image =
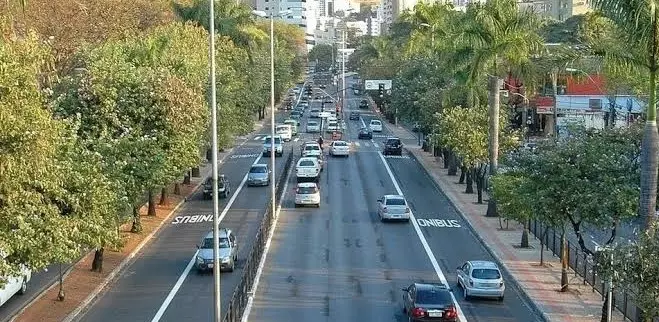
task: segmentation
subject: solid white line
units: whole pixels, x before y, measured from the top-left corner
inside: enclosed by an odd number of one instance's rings
[[[241,318],[241,322],[247,322],[252,309],[254,297],[258,289],[258,287],[262,273],[267,257],[272,238],[276,229],[278,221],[280,210],[281,212],[281,205],[283,201],[283,195],[279,201],[275,215],[274,222],[269,234],[265,245],[263,254],[259,264],[252,289],[249,293],[248,301],[244,312]],[[288,188],[288,184],[292,173],[291,168],[293,167],[289,167],[286,177],[286,180],[283,189],[284,195]]]
[[[180,276],[172,289],[169,293],[151,321],[152,322],[157,322],[161,319],[165,312],[168,307],[185,280],[193,266],[197,255],[199,250],[197,250],[183,272]],[[240,184],[231,197],[220,214],[218,218],[218,225],[226,215],[242,189],[246,182],[248,177],[248,173],[246,173]],[[264,155],[260,154],[253,163],[252,165],[257,164]]]
[[[410,220],[434,269],[441,283],[449,287],[450,286],[437,261],[427,241],[424,236],[412,211],[410,209]],[[385,167],[390,178],[396,190],[399,195],[404,195],[400,187],[382,153],[378,150],[378,154]],[[459,321],[466,322],[467,320],[452,291],[451,296],[458,312]]]

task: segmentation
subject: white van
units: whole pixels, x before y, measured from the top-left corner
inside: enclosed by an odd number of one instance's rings
[[[16,294],[23,295],[27,290],[28,284],[31,278],[31,271],[25,267],[22,271],[22,275],[15,277],[6,277],[7,280],[4,287],[0,288],[0,306],[4,305],[10,298]]]
[[[281,125],[277,125],[276,128],[276,135],[281,136],[281,138],[285,141],[290,141],[292,138],[292,130],[291,125],[285,124]]]

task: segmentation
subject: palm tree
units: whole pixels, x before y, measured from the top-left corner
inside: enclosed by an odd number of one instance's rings
[[[620,35],[626,44],[624,52],[617,53],[605,52],[605,59],[615,67],[632,71],[638,71],[638,75],[649,74],[649,96],[641,150],[641,187],[639,215],[645,219],[645,228],[649,230],[656,219],[656,211],[659,140],[656,122],[656,83],[657,72],[659,68],[659,26],[658,22],[659,14],[657,10],[658,0],[592,0],[591,5],[603,15],[612,21],[620,29]]]

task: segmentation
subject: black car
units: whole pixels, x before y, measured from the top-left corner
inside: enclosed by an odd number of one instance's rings
[[[369,107],[368,101],[366,100],[361,100],[359,107],[361,109],[368,109]]]
[[[330,97],[326,97],[324,101],[322,102],[325,104],[329,104],[333,103],[333,101]]]
[[[399,138],[394,137],[390,137],[385,140],[383,154],[386,155],[392,155],[390,154],[398,155],[402,155],[402,144]]]
[[[403,289],[403,301],[404,305],[403,309],[410,321],[421,322],[441,321],[444,322],[453,322],[457,321],[458,313],[454,302],[451,295],[451,290],[446,285],[440,284],[415,283]]]
[[[372,139],[373,137],[372,131],[368,128],[366,127],[364,127],[360,129],[358,136],[359,139]]]
[[[326,85],[324,84],[320,84],[319,87],[321,89],[325,89],[326,87]]]
[[[349,116],[349,120],[359,120],[360,118],[360,114],[357,112],[351,112]]]
[[[219,197],[225,198],[229,195],[231,191],[229,182],[224,175],[218,175],[218,187]],[[204,199],[210,199],[212,196],[212,177],[210,177],[204,182],[203,193]]]

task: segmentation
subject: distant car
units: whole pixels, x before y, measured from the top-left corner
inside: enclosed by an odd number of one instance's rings
[[[389,137],[384,141],[383,154],[386,155],[402,155],[402,144],[399,138],[395,137]]]
[[[451,295],[451,289],[445,285],[441,284],[415,283],[403,289],[403,301],[404,305],[403,310],[407,316],[409,321],[420,322],[443,321],[456,322],[458,318],[458,314],[456,306]]]
[[[320,132],[320,123],[316,121],[307,121],[306,130],[307,133],[316,133]]]
[[[358,139],[371,139],[373,138],[373,134],[371,130],[370,129],[366,127],[362,127],[359,131],[358,135]]]
[[[298,134],[298,127],[300,124],[299,120],[291,118],[284,121],[284,124],[289,125],[291,128],[292,134],[293,136],[297,136]]]
[[[318,161],[315,157],[303,157],[298,160],[296,167],[296,176],[297,182],[318,182],[320,175],[320,165]]]
[[[339,125],[337,120],[328,120],[326,124],[326,132],[331,132],[339,130]]]
[[[281,136],[275,136],[274,138],[275,152],[275,157],[279,156],[283,156],[283,149],[282,140]],[[272,153],[271,148],[272,144],[272,140],[271,136],[267,136],[264,141],[263,146],[263,156],[271,156]]]
[[[302,113],[298,111],[294,110],[290,115],[290,119],[294,119],[297,120],[301,118],[302,117]]]
[[[313,141],[306,141],[302,146],[300,155],[303,157],[309,153],[311,152],[315,152],[322,153],[322,150],[320,146],[317,142]]]
[[[375,119],[371,120],[369,125],[370,129],[374,132],[382,132],[383,128],[382,122],[380,120],[376,120]]]
[[[333,99],[330,97],[326,97],[324,101],[322,102],[325,104],[330,104],[334,103]]]
[[[312,118],[320,118],[320,113],[322,112],[318,109],[312,109],[310,112],[309,117]]]
[[[235,269],[235,265],[238,259],[238,244],[236,240],[236,237],[231,230],[224,228],[220,228],[219,233],[219,253],[220,271],[227,271],[231,272]],[[198,251],[195,261],[195,266],[198,272],[201,273],[208,271],[212,271],[214,267],[214,244],[213,231],[209,232],[202,238],[201,243],[197,245]]]
[[[304,183],[298,183],[297,185],[295,199],[295,207],[309,205],[313,205],[319,208],[321,200],[320,194],[320,190],[317,184],[312,182],[306,182]]]
[[[332,142],[329,147],[329,152],[331,156],[344,156],[348,157],[350,153],[350,147],[348,143],[344,141],[340,141],[338,140]]]
[[[457,285],[463,289],[463,295],[466,300],[472,297],[479,297],[496,298],[500,301],[504,300],[505,283],[498,265],[493,262],[489,261],[474,260],[465,262],[463,265],[457,268]]]
[[[377,211],[380,218],[382,222],[389,220],[402,220],[409,221],[410,217],[411,211],[405,199],[402,195],[384,195],[383,197],[377,200]]]
[[[359,105],[359,108],[362,109],[367,109],[369,108],[369,104],[367,100],[362,100]]]
[[[293,133],[291,126],[287,124],[276,125],[276,135],[279,135],[285,141],[289,141],[292,139]]]
[[[250,186],[266,186],[270,185],[270,176],[271,172],[267,164],[255,164],[250,167],[248,174],[247,185]]]
[[[358,112],[351,112],[349,116],[349,120],[359,120],[360,118],[360,113]]]
[[[218,175],[218,187],[219,197],[225,198],[229,195],[231,191],[229,182],[223,174]],[[211,176],[204,182],[203,193],[204,199],[210,199],[212,196],[212,185],[213,181]]]

